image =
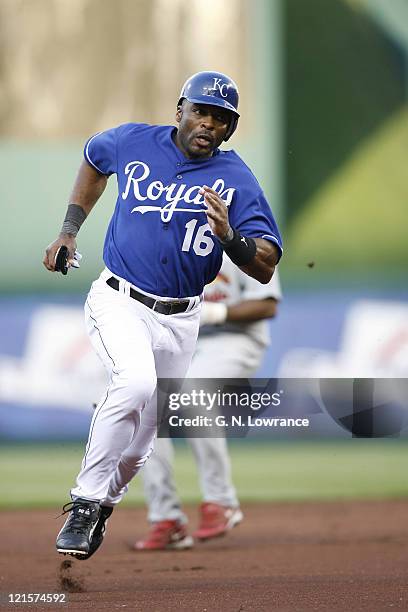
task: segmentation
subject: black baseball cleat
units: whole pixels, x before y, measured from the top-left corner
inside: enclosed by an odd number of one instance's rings
[[[93,535],[98,525],[101,514],[101,508],[99,502],[94,502],[82,498],[78,498],[64,505],[62,514],[70,513],[68,518],[57,537],[56,544],[57,551],[62,554],[66,554],[74,556],[78,558],[88,558],[99,546],[103,538],[103,534],[98,545],[91,553],[91,547]]]
[[[89,549],[89,553],[86,555],[77,556],[78,560],[86,560],[90,558],[98,549],[102,543],[105,534],[107,521],[113,511],[113,507],[100,506],[100,515],[96,526],[93,532]]]

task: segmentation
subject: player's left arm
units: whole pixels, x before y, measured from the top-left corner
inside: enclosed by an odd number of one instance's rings
[[[242,271],[264,284],[268,283],[271,279],[279,259],[279,251],[277,247],[273,242],[260,238],[255,238],[256,251],[254,255],[248,263],[239,266]],[[224,201],[220,198],[219,194],[205,185],[200,192],[204,197],[207,207],[206,211],[208,222],[212,230],[213,234],[217,236],[222,243],[232,230],[228,218],[228,210]]]
[[[279,260],[279,252],[275,244],[267,240],[260,238],[255,238],[256,252],[254,257],[249,264],[239,267],[242,271],[264,284],[268,283],[271,279],[275,270],[275,267]]]

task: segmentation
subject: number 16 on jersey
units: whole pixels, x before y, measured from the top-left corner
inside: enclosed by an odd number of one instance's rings
[[[189,251],[192,244],[193,251],[199,256],[206,256],[210,254],[214,247],[214,242],[211,237],[212,233],[210,226],[208,223],[198,227],[196,234],[195,232],[198,221],[197,219],[193,219],[185,224],[186,232],[182,247],[182,251],[187,252]]]

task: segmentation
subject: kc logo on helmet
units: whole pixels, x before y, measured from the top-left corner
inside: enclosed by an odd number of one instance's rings
[[[227,97],[227,93],[228,85],[227,83],[223,83],[221,78],[214,77],[213,82],[214,80],[214,84],[212,89],[208,88],[205,95],[214,95],[214,94],[217,90],[220,92],[221,96],[225,98]]]

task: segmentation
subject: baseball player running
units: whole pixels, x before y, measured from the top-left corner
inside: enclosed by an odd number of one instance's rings
[[[228,257],[224,257],[221,269],[215,280],[205,288],[200,321],[200,330],[196,349],[187,376],[191,378],[239,378],[253,376],[260,364],[269,343],[269,332],[266,319],[276,315],[278,303],[282,297],[277,269],[269,284],[262,285],[242,272],[231,261]],[[148,519],[152,525],[146,538],[136,542],[135,549],[140,550],[184,549],[192,547],[194,541],[187,531],[187,518],[181,508],[175,485],[173,471],[173,446],[170,439],[158,438],[155,442],[154,451],[141,472],[148,506]],[[192,534],[194,538],[205,540],[224,535],[241,521],[243,517],[231,478],[231,469],[225,438],[217,437],[189,438],[197,465],[204,502],[200,506],[200,521],[198,529]]]
[[[92,343],[109,372],[110,382],[94,413],[81,469],[71,493],[71,501],[62,510],[68,517],[56,540],[57,552],[87,559],[99,548],[103,539],[107,520],[127,490],[128,484],[144,464],[151,453],[157,427],[155,392],[158,378],[184,378],[190,363],[197,339],[203,287],[215,278],[221,266],[223,252],[238,267],[261,283],[268,283],[282,252],[281,238],[269,206],[258,183],[250,170],[234,151],[221,151],[218,146],[231,137],[238,124],[238,89],[227,75],[216,72],[200,72],[188,79],[182,89],[176,112],[177,127],[127,123],[94,135],[85,143],[84,154],[59,236],[46,250],[43,263],[50,272],[61,269],[61,247],[67,247],[68,266],[75,265],[76,235],[103,192],[110,176],[116,174],[118,193],[115,209],[107,230],[103,254],[106,267],[91,287],[85,306],[86,323]]]

